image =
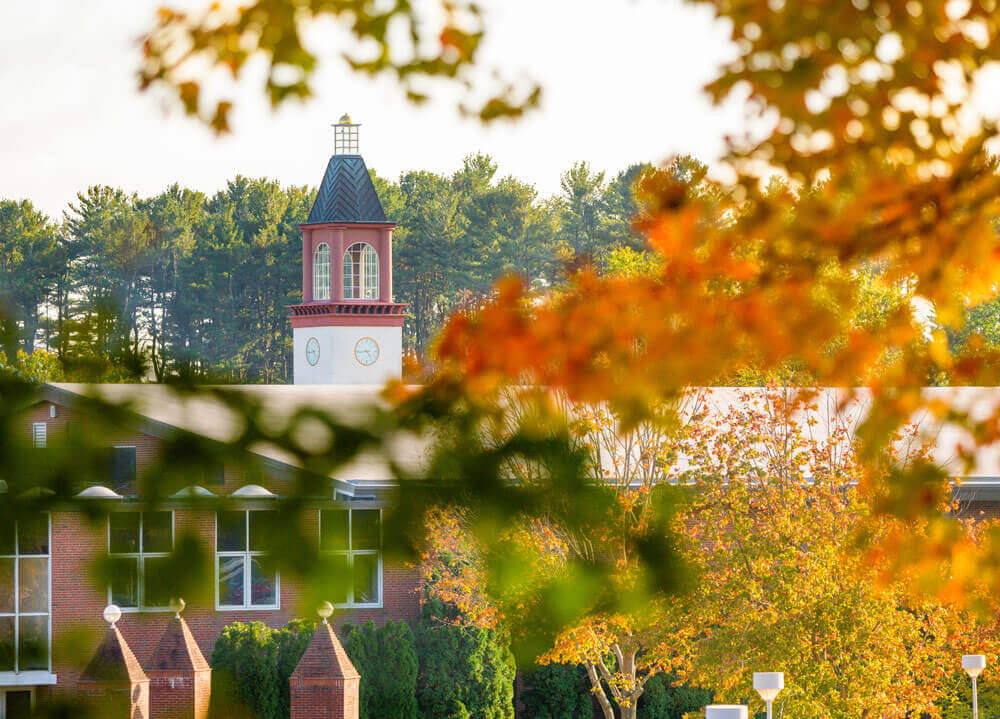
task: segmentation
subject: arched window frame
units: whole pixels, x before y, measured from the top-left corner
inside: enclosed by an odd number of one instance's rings
[[[378,253],[372,245],[366,242],[355,242],[347,248],[344,254],[343,263],[343,285],[345,299],[360,299],[375,300],[379,299],[379,291],[380,273]]]
[[[325,243],[321,243],[314,248],[312,262],[312,275],[313,281],[312,285],[313,297],[314,300],[329,300],[331,287],[330,278],[330,252],[329,245]]]

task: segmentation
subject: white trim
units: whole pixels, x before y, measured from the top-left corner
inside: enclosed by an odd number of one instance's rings
[[[0,672],[0,688],[4,689],[29,686],[47,686],[56,684],[58,676],[48,671],[37,671],[33,670],[20,673],[4,672]]]
[[[336,608],[361,609],[378,609],[383,607],[384,599],[384,587],[382,511],[382,507],[342,507],[333,509],[318,510],[319,543],[322,543],[322,512],[327,511],[346,511],[348,515],[348,548],[344,550],[323,550],[320,545],[320,552],[329,556],[344,555],[348,557],[349,578],[348,593],[348,601],[344,603],[333,603]],[[366,603],[354,602],[353,569],[354,555],[377,555],[377,574],[378,602],[372,603]],[[377,511],[379,519],[379,545],[377,549],[353,549],[353,511]]]
[[[47,422],[34,422],[32,426],[32,439],[33,447],[38,448],[45,448],[47,445]]]
[[[275,603],[271,605],[260,605],[251,603],[251,560],[255,557],[267,556],[270,552],[262,551],[251,551],[250,546],[250,522],[249,513],[255,511],[275,511],[267,510],[238,509],[240,510],[219,510],[215,512],[214,523],[214,574],[213,579],[215,587],[215,611],[268,611],[281,610],[281,595],[280,572],[275,568]],[[219,584],[219,563],[220,557],[236,557],[244,559],[243,576],[243,605],[220,605]],[[246,550],[218,550],[218,523],[220,511],[236,511],[244,514],[245,538]]]
[[[171,550],[167,552],[144,552],[143,540],[144,516],[147,512],[141,510],[115,509],[115,513],[139,513],[138,544],[138,552],[112,552],[110,541],[110,525],[111,511],[108,512],[106,524],[107,544],[107,557],[112,558],[138,559],[138,581],[139,605],[135,607],[125,607],[118,605],[123,613],[162,612],[173,611],[168,607],[155,606],[151,607],[144,606],[145,600],[145,558],[162,558],[169,557],[175,548],[176,536],[176,513],[172,510],[154,510],[156,511],[169,512],[171,520],[171,535],[170,542]],[[107,588],[107,594],[108,604],[114,604],[110,583]]]

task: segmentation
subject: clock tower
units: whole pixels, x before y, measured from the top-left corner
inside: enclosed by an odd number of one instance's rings
[[[396,225],[388,221],[358,147],[358,126],[346,113],[334,127],[334,150],[306,224],[298,226],[302,234],[302,303],[290,307],[293,332],[295,384],[379,384],[401,376],[402,356],[402,329],[407,305],[392,302],[392,232]]]

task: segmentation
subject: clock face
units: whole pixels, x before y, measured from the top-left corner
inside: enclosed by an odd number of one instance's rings
[[[354,352],[357,360],[361,365],[369,366],[375,363],[379,356],[380,349],[378,343],[373,339],[369,337],[363,337],[356,343]]]
[[[305,352],[307,361],[311,366],[315,366],[318,364],[320,357],[320,345],[318,341],[315,337],[310,337],[306,344]]]

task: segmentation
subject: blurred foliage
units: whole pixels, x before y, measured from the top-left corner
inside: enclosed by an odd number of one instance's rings
[[[413,633],[406,621],[389,621],[377,628],[371,620],[359,627],[348,624],[341,629],[344,649],[361,676],[359,702],[359,719],[417,719],[417,704],[416,693],[418,670],[418,663]]]
[[[495,74],[492,89],[484,94],[483,79],[472,74],[486,30],[479,4],[465,0],[435,0],[429,3],[413,3],[403,0],[378,5],[350,0],[258,0],[243,7],[213,3],[191,13],[164,6],[158,10],[155,24],[142,39],[143,60],[139,69],[141,88],[162,87],[175,97],[188,115],[196,115],[219,133],[228,132],[233,100],[224,98],[206,98],[202,91],[213,71],[239,81],[253,59],[261,58],[268,64],[265,91],[273,108],[292,99],[309,99],[318,59],[304,39],[310,26],[332,17],[347,32],[339,36],[342,58],[353,71],[370,75],[393,75],[411,102],[421,103],[428,98],[425,88],[429,80],[438,80],[460,89],[464,96],[459,109],[484,121],[517,117],[538,104],[542,89],[531,81],[503,82]]]

